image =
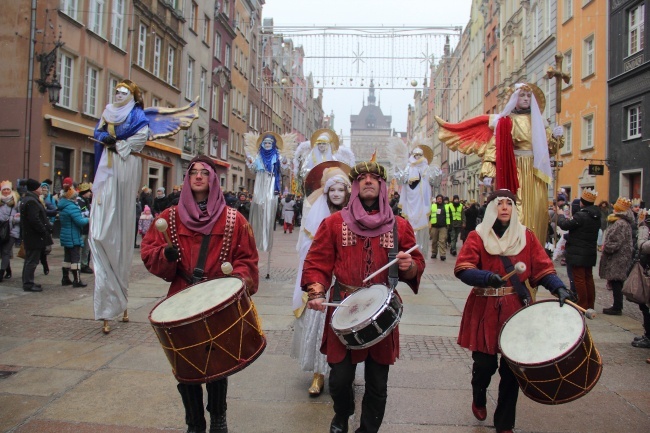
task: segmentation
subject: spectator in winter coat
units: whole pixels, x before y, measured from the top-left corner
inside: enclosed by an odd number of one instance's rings
[[[595,300],[595,287],[592,270],[597,260],[597,240],[600,227],[600,211],[594,204],[598,192],[588,189],[584,189],[579,200],[579,209],[573,212],[573,216],[570,220],[560,213],[558,217],[558,227],[569,232],[566,244],[566,255],[567,269],[571,269],[572,277],[578,298],[578,304],[584,309],[593,309]]]
[[[153,222],[153,217],[150,209],[148,205],[145,205],[144,209],[140,217],[138,225],[139,231],[143,238],[147,232],[150,228]]]
[[[650,230],[650,214],[648,210],[644,209],[640,209],[638,216],[638,222],[637,245],[642,266],[647,270],[650,265],[650,238],[649,234]],[[639,304],[639,308],[642,312],[644,332],[643,336],[635,337],[631,344],[635,347],[646,348],[650,348],[650,307],[646,304]],[[648,361],[650,364],[650,359]]]
[[[83,217],[88,218],[90,213],[92,198],[92,183],[83,183],[79,185],[79,193],[76,202],[81,211]],[[80,254],[81,273],[93,274],[93,270],[89,267],[90,261],[90,250],[88,242],[89,225],[87,225],[82,228],[82,234],[83,246],[81,247]]]
[[[86,284],[81,281],[80,276],[80,250],[83,245],[82,228],[88,225],[89,219],[82,216],[82,213],[76,202],[78,194],[73,186],[66,186],[67,189],[62,190],[58,205],[61,225],[60,242],[64,249],[64,257],[62,265],[62,286],[72,285],[74,287],[86,287]],[[73,274],[73,280],[70,280],[69,273]]]
[[[168,198],[165,194],[165,187],[159,187],[156,192],[156,196],[153,201],[153,215],[157,216],[163,211],[169,207],[169,202]]]
[[[1,191],[0,200],[0,224],[6,224],[6,238],[0,240],[0,253],[1,257],[0,282],[5,278],[11,278],[12,274],[10,265],[10,261],[14,244],[18,242],[20,237],[20,213],[19,206],[20,202],[18,193],[12,189],[12,183],[8,180],[4,180],[0,186]]]
[[[24,245],[25,253],[25,260],[22,277],[23,291],[42,292],[41,285],[34,282],[34,273],[40,258],[45,248],[53,244],[51,235],[52,231],[52,226],[46,215],[45,208],[40,200],[41,190],[41,186],[37,180],[29,179],[23,182],[27,190],[21,202],[20,211],[21,216],[20,220],[21,234]]]
[[[603,309],[603,314],[614,315],[622,315],[623,303],[623,296],[622,291],[623,283],[627,277],[629,265],[633,257],[632,226],[634,222],[634,217],[631,210],[631,203],[629,199],[620,196],[614,205],[614,213],[608,219],[610,224],[605,233],[603,244],[603,253],[600,260],[599,273],[600,277],[607,280],[612,290],[613,298],[613,306]]]

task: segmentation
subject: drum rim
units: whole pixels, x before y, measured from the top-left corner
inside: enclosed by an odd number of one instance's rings
[[[584,340],[585,334],[587,334],[587,325],[584,316],[574,307],[568,304],[566,304],[580,313],[579,316],[583,325],[581,334],[579,339],[572,345],[559,355],[553,358],[548,359],[542,362],[530,363],[524,363],[513,360],[504,353],[501,346],[501,335],[508,322],[517,314],[524,310],[533,306],[533,305],[551,302],[558,302],[558,299],[545,299],[533,303],[518,310],[509,318],[503,324],[499,333],[497,344],[499,352],[512,364],[520,367],[533,368],[538,368],[545,367],[549,365],[563,360],[569,356],[571,356]]]
[[[359,329],[364,328],[370,323],[376,320],[390,302],[391,297],[396,297],[396,291],[389,288],[389,287],[382,284],[373,284],[375,285],[363,288],[356,291],[340,302],[344,304],[347,300],[352,298],[355,294],[359,293],[363,290],[377,285],[385,287],[388,290],[389,296],[384,299],[378,309],[369,317],[365,320],[347,328],[335,328],[334,323],[335,317],[338,311],[338,306],[334,311],[329,324],[336,334],[336,329],[341,332],[348,331],[347,333],[358,331]]]
[[[240,277],[234,276],[230,276],[228,277],[223,277],[210,279],[190,285],[168,297],[166,297],[157,302],[149,313],[148,318],[152,326],[157,327],[175,327],[196,322],[202,320],[206,317],[210,316],[215,312],[217,307],[223,308],[231,305],[236,301],[244,296],[250,297],[247,290],[245,282]],[[197,285],[206,283],[210,281],[219,280],[226,278],[238,279],[241,283],[240,289],[221,303],[197,314],[185,318],[162,322],[152,319],[152,314],[161,304],[170,299]]]
[[[401,317],[403,313],[403,303],[396,297],[400,304],[400,307],[398,311],[397,319],[382,333],[372,340],[361,345],[349,345],[348,341],[344,341],[343,335],[348,335],[353,333],[355,331],[340,335],[335,333],[346,348],[353,350],[358,350],[365,349],[374,345],[386,338],[399,324]]]

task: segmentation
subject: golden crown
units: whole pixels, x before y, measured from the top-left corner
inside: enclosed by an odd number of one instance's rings
[[[581,199],[583,200],[592,203],[594,203],[596,199],[598,194],[595,190],[587,188],[586,188],[582,190]]]
[[[628,199],[624,197],[619,197],[615,203],[614,206],[614,210],[618,212],[623,212],[629,210],[631,206],[631,201]]]

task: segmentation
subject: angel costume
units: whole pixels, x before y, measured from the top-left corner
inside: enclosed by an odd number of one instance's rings
[[[418,144],[413,149],[408,158],[408,163],[404,170],[400,170],[396,173],[396,177],[400,183],[404,185],[401,190],[399,205],[402,217],[409,221],[415,233],[417,244],[421,246],[421,253],[428,258],[429,248],[429,218],[431,210],[431,185],[433,178],[440,175],[440,169],[436,166],[430,166],[433,155],[432,149],[427,144]]]
[[[545,245],[548,225],[548,186],[552,180],[552,171],[550,165],[550,156],[554,156],[564,144],[564,138],[552,135],[541,114],[545,106],[545,98],[540,88],[530,83],[518,83],[511,89],[512,93],[503,111],[497,115],[482,115],[457,124],[448,123],[437,117],[437,121],[440,126],[439,138],[452,150],[467,154],[476,153],[483,161],[480,174],[481,178],[496,178],[496,189],[507,189],[517,192],[517,206],[520,220],[525,226],[533,231],[540,242]],[[517,109],[518,95],[523,91],[532,92],[530,110]]]
[[[338,168],[333,168],[322,174],[325,181],[322,193],[314,203],[308,217],[304,219],[301,229],[305,236],[300,238],[298,245],[299,259],[297,277],[294,289],[292,308],[296,317],[293,341],[291,351],[291,357],[298,359],[302,370],[325,376],[329,371],[329,367],[325,356],[320,351],[326,314],[317,310],[305,309],[307,295],[302,291],[301,282],[302,272],[305,258],[311,246],[317,230],[322,221],[331,214],[327,199],[330,188],[336,184],[344,184],[349,191],[350,185],[348,175]]]
[[[133,226],[136,213],[136,196],[142,173],[142,160],[132,153],[142,151],[148,139],[172,135],[181,128],[187,128],[198,115],[193,103],[181,109],[159,109],[155,107],[143,111],[140,89],[128,79],[116,85],[116,102],[107,105],[94,132],[96,169],[92,190],[94,198],[90,216],[90,230],[89,243],[95,265],[94,311],[96,320],[109,320],[125,311],[124,320],[128,320],[126,313],[129,280],[135,237]],[[110,331],[105,321],[104,332]],[[157,116],[167,117],[166,122]],[[174,114],[181,114],[172,119]]]
[[[281,169],[288,167],[287,159],[279,153],[283,149],[285,138],[273,132],[265,132],[257,137],[250,133],[245,134],[247,158],[247,167],[256,174],[252,201],[250,211],[250,224],[254,233],[258,251],[271,251],[273,244],[272,232],[278,203],[276,196],[281,193]]]
[[[317,129],[312,135],[309,141],[302,142],[296,149],[293,162],[293,170],[294,176],[297,180],[300,190],[304,189],[304,183],[312,169],[321,163],[329,161],[340,161],[351,167],[355,165],[355,156],[351,149],[340,146],[338,135],[330,129]],[[307,218],[315,199],[310,200],[305,191],[305,199],[303,204],[302,215],[303,221]],[[300,230],[299,238],[297,249],[299,252],[299,247],[304,241],[304,231]]]

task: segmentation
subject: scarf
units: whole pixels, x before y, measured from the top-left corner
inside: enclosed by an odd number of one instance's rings
[[[355,234],[366,237],[375,237],[392,230],[395,219],[389,202],[386,184],[382,178],[378,178],[379,182],[378,212],[369,213],[364,207],[359,196],[360,187],[357,179],[352,184],[352,190],[348,206],[341,210],[341,214],[344,221]]]
[[[220,187],[219,180],[212,168],[208,164],[203,164],[204,168],[209,171],[209,191],[206,208],[203,211],[195,199],[191,189],[189,172],[195,164],[191,164],[186,173],[183,187],[180,194],[179,204],[177,208],[180,220],[188,229],[205,235],[209,235],[220,214],[226,206],[224,197]]]
[[[487,252],[492,255],[514,256],[521,252],[526,246],[526,227],[519,222],[517,208],[515,204],[511,199],[503,197],[498,197],[487,204],[484,220],[476,226],[476,231],[481,238]],[[493,227],[497,219],[498,214],[497,205],[500,200],[509,200],[512,205],[512,212],[509,225],[500,238],[495,232]]]
[[[124,101],[121,105],[117,105],[117,103],[107,104],[101,117],[108,123],[115,124],[119,124],[125,121],[125,120],[128,115],[132,110],[136,104],[134,100],[132,93],[128,99]]]

